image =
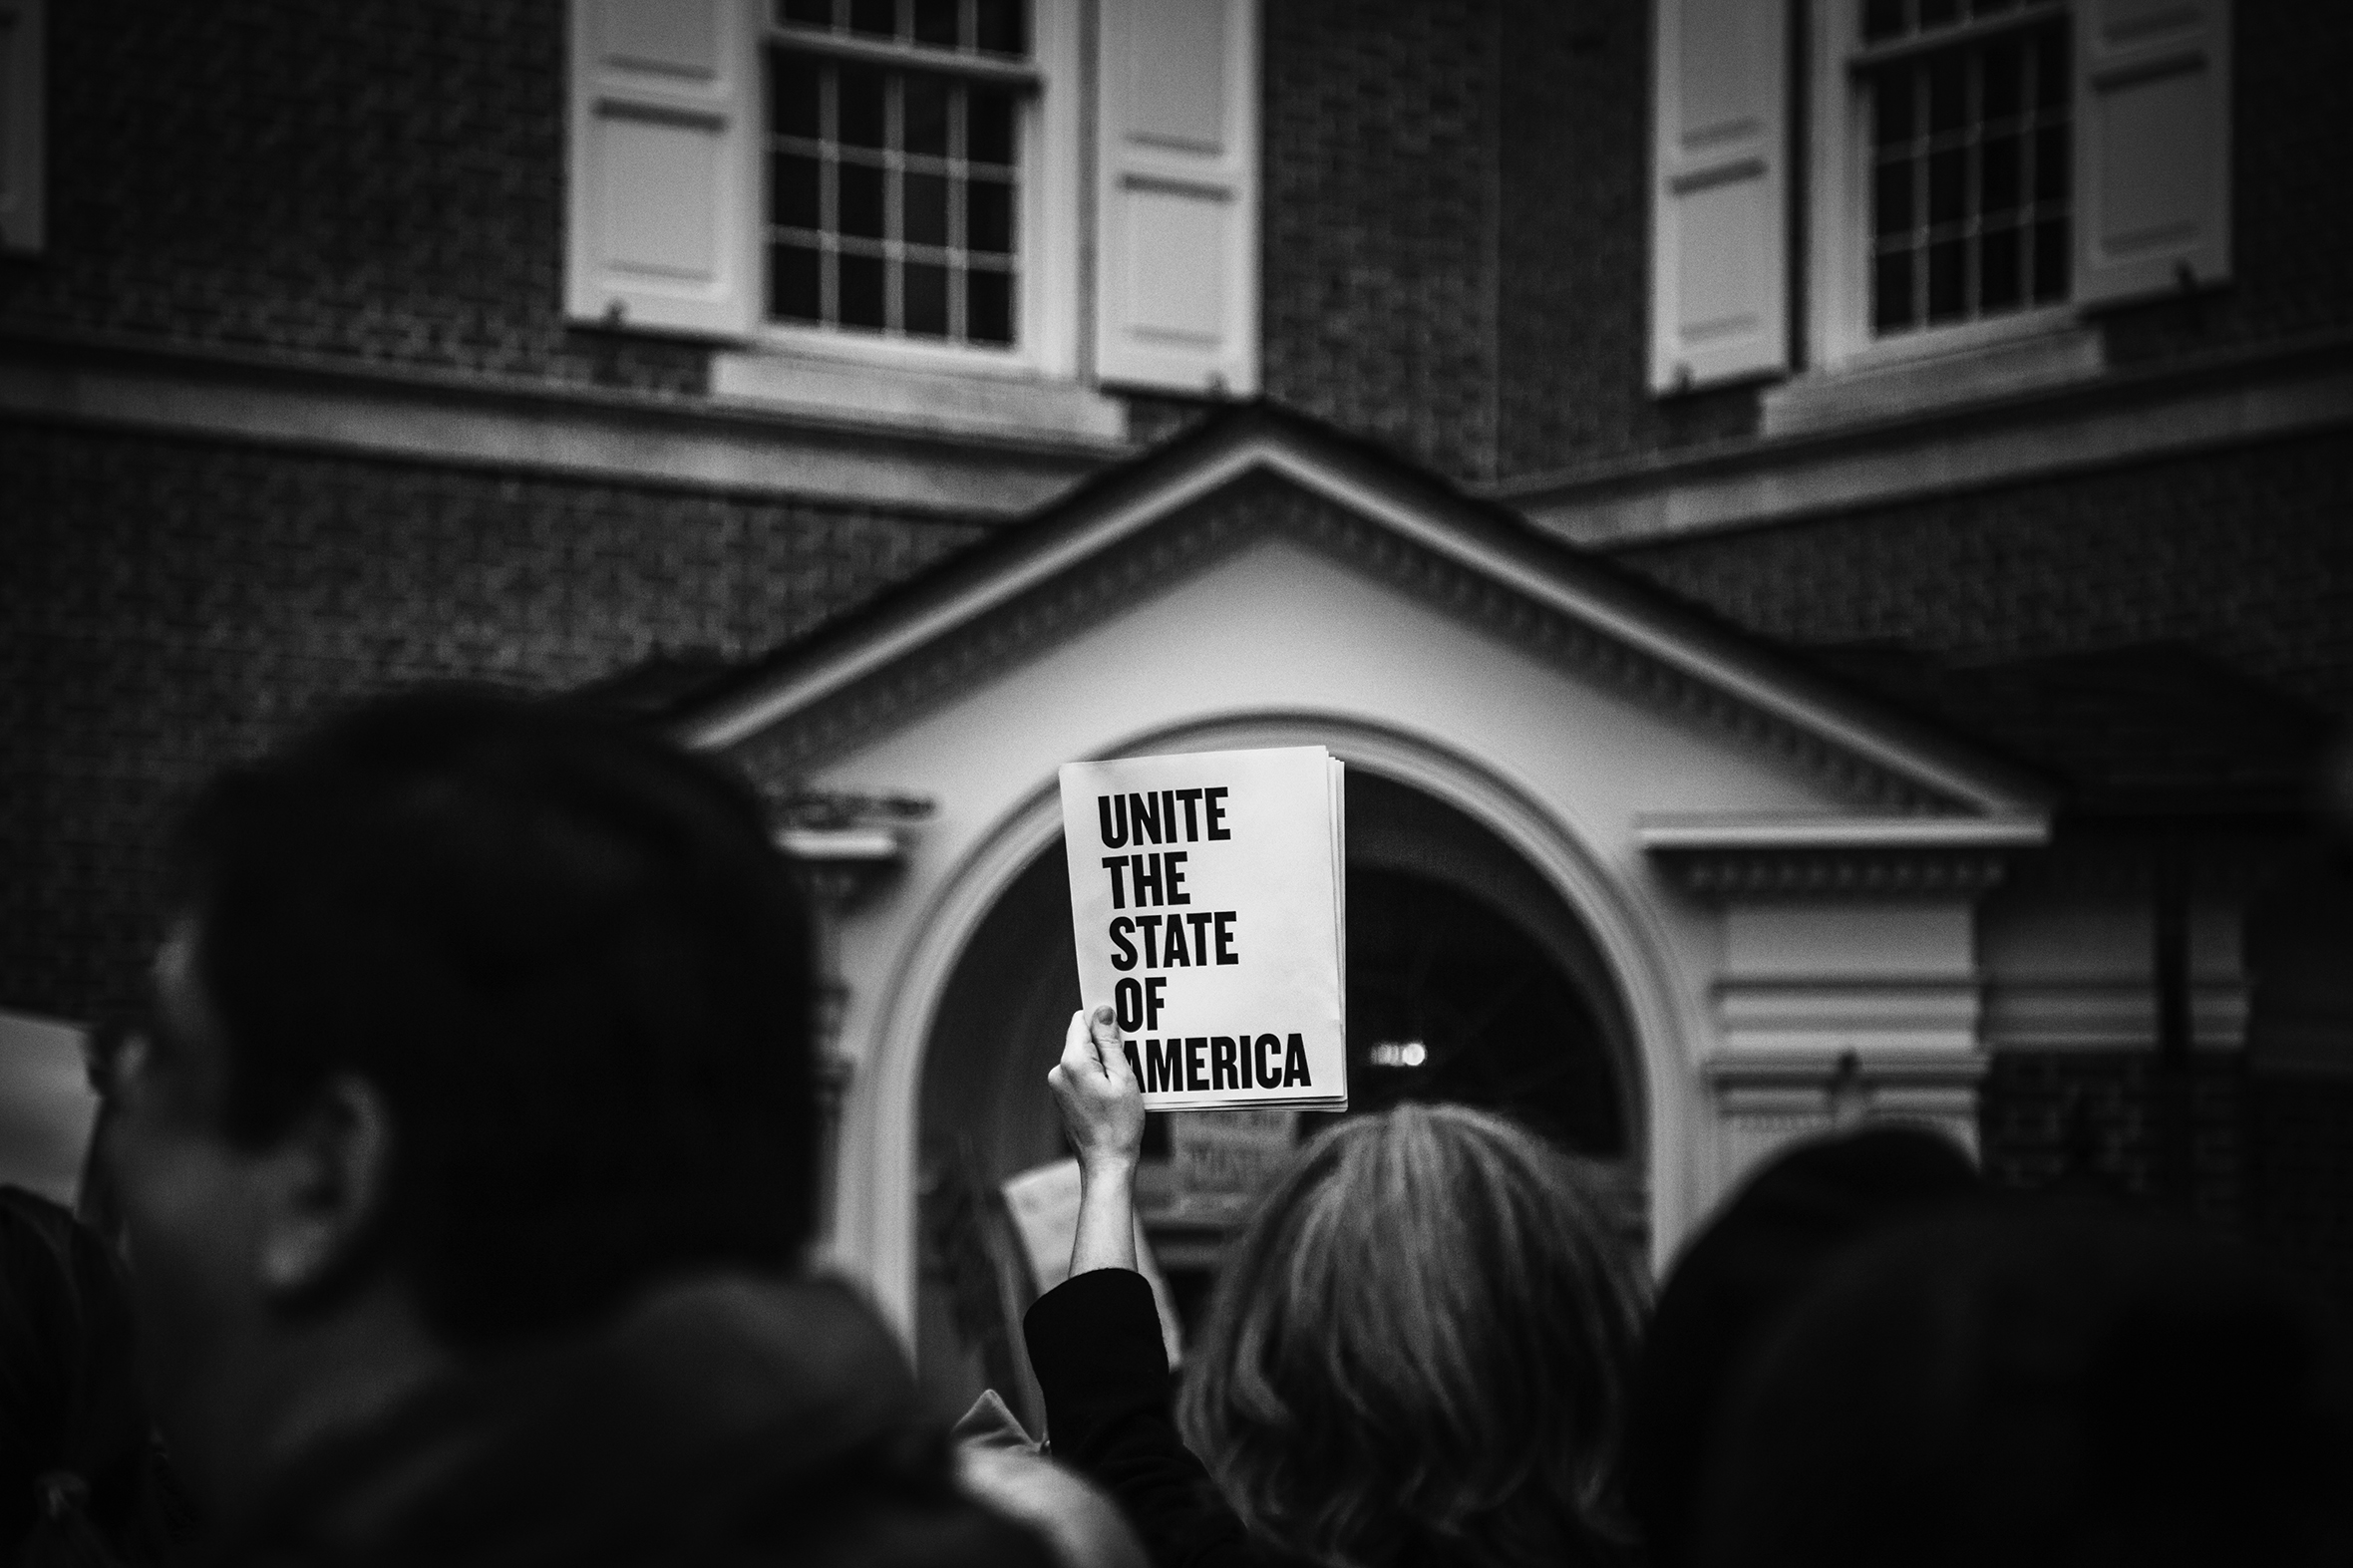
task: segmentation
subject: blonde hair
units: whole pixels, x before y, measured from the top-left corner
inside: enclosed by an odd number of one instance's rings
[[[1619,1462],[1642,1305],[1631,1258],[1609,1230],[1594,1170],[1501,1117],[1460,1106],[1410,1104],[1336,1125],[1306,1146],[1243,1235],[1221,1281],[1179,1401],[1181,1430],[1251,1534],[1292,1553],[1341,1568],[1458,1558],[1498,1564],[1613,1562],[1630,1543]]]

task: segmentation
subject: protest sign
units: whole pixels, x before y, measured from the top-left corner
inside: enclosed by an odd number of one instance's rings
[[[1319,747],[1150,757],[1065,765],[1060,777],[1081,994],[1088,1006],[1113,1005],[1124,1047],[1152,1110],[1267,1107],[1341,1109],[1346,1107],[1343,765]]]

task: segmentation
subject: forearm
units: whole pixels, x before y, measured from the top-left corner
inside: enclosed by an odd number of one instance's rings
[[[1135,1270],[1139,1267],[1135,1244],[1134,1196],[1135,1162],[1131,1157],[1106,1155],[1081,1162],[1082,1192],[1070,1269],[1072,1275],[1108,1268]]]

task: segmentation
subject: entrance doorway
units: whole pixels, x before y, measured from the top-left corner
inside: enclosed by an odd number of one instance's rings
[[[1646,1239],[1639,1057],[1615,981],[1583,924],[1543,877],[1494,833],[1455,807],[1401,784],[1354,767],[1347,778],[1350,1114],[1370,1113],[1407,1099],[1458,1101],[1499,1110],[1607,1168],[1628,1244],[1639,1252]],[[927,1044],[920,1101],[920,1269],[916,1308],[916,1360],[931,1403],[945,1414],[960,1411],[983,1387],[997,1387],[1033,1423],[1038,1415],[1017,1326],[1035,1290],[998,1196],[999,1182],[1068,1152],[1045,1081],[1078,998],[1065,857],[1057,841],[1009,883],[958,959]],[[1185,1330],[1197,1325],[1221,1254],[1244,1211],[1187,1200],[1182,1127],[1153,1116],[1138,1202]],[[1309,1113],[1282,1136],[1311,1136],[1325,1118]]]

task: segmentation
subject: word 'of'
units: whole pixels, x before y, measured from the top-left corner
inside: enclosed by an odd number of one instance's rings
[[[1203,836],[1211,840],[1228,840],[1232,833],[1222,825],[1225,809],[1221,799],[1230,792],[1223,786],[1098,795],[1102,845],[1114,849],[1128,844],[1133,831],[1135,844],[1199,841]],[[1176,821],[1181,805],[1184,831],[1179,839]]]
[[[1229,1090],[1311,1087],[1302,1035],[1292,1032],[1287,1039],[1268,1033],[1238,1036],[1146,1038],[1140,1058],[1137,1040],[1125,1040],[1124,1051],[1145,1093],[1210,1093]]]

